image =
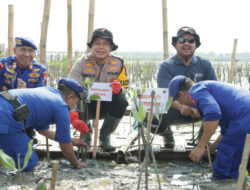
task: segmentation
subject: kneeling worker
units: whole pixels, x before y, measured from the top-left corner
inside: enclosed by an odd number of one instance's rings
[[[169,85],[169,96],[178,101],[183,105],[195,108],[203,118],[205,124],[203,133],[200,141],[197,147],[191,151],[189,158],[195,162],[199,162],[202,156],[206,155],[205,148],[210,139],[219,125],[221,129],[220,134],[213,144],[209,147],[211,153],[217,149],[217,155],[213,167],[214,171],[212,176],[216,179],[224,179],[237,178],[239,173],[239,166],[241,161],[246,135],[250,133],[250,92],[246,90],[230,84],[214,81],[204,81],[193,84],[192,80],[181,75],[178,75],[172,79]],[[250,157],[248,163],[248,169],[250,169]]]
[[[22,167],[24,163],[24,159],[28,149],[29,138],[24,131],[28,126],[32,126],[42,135],[52,140],[59,142],[61,150],[65,158],[77,169],[88,165],[84,162],[78,162],[73,149],[73,146],[84,147],[86,142],[78,138],[71,138],[70,133],[70,122],[69,111],[75,108],[80,98],[80,93],[84,90],[78,82],[73,79],[60,79],[58,89],[47,87],[41,87],[30,89],[27,88],[23,89],[15,89],[3,92],[0,95],[0,141],[0,148],[15,161],[17,168],[18,160],[18,155],[20,152],[20,162]],[[23,171],[29,171],[34,168],[39,159],[33,148],[32,155],[27,166]],[[54,131],[49,129],[49,124],[56,124],[56,130]],[[87,128],[86,132],[88,132]]]

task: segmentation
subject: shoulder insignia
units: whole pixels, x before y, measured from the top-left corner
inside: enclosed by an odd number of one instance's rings
[[[84,64],[88,67],[93,67],[94,65],[95,64],[86,63]]]
[[[93,65],[94,61],[94,58],[93,55],[90,59],[90,63],[92,63]]]
[[[111,56],[109,56],[108,59],[108,64],[111,64]]]
[[[36,78],[40,77],[40,74],[33,72],[28,75],[31,77]]]
[[[13,62],[13,68],[16,69],[17,62]]]
[[[116,61],[112,61],[111,64],[114,65],[114,64],[118,64],[118,62]]]
[[[117,67],[113,66],[115,67],[110,67],[107,69],[112,70],[117,70],[119,68]]]
[[[127,73],[125,65],[122,70],[122,71],[117,78],[117,79],[121,84],[124,88],[128,88],[129,82],[127,77]]]
[[[29,67],[30,70],[34,69],[33,68],[33,64],[30,64]]]
[[[83,71],[89,73],[90,72],[94,72],[94,69],[86,69]]]

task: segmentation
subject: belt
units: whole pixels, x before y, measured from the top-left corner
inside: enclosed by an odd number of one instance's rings
[[[14,108],[14,117],[16,120],[17,121],[23,121],[21,122],[25,123],[25,121],[29,114],[29,110],[27,105],[25,104],[21,105],[19,101],[18,102],[17,97],[10,94],[6,91],[2,91],[4,92],[0,92],[0,96],[1,96],[6,99],[9,103],[11,103]]]

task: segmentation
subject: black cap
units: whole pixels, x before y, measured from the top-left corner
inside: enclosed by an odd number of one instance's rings
[[[97,29],[93,32],[93,33],[91,41],[87,43],[88,47],[91,48],[95,37],[99,37],[109,39],[114,46],[112,50],[110,51],[113,51],[117,49],[118,48],[118,44],[117,46],[113,41],[113,36],[112,32],[108,30],[105,28],[99,28]]]
[[[178,38],[182,36],[183,34],[188,33],[194,36],[194,37],[196,41],[196,45],[197,49],[201,44],[200,42],[200,38],[199,36],[193,28],[189,27],[182,27],[178,30],[177,35],[178,36],[173,36],[172,39],[172,44],[174,47],[176,43]]]

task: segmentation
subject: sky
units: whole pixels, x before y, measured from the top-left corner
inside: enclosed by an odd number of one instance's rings
[[[233,47],[234,39],[238,39],[237,52],[250,52],[250,26],[249,22],[250,14],[250,0],[167,0],[167,5],[169,48],[170,52],[176,52],[171,43],[171,38],[176,35],[178,29],[183,26],[192,26],[200,36],[201,40],[201,46],[196,50],[201,52],[232,53]],[[157,51],[163,51],[162,12],[162,0],[95,0],[95,13],[94,28],[104,27],[112,31],[114,38],[114,42],[119,46],[118,51],[136,51],[143,52],[148,51],[152,52]],[[14,36],[27,36],[34,40],[38,45],[40,41],[41,25],[43,16],[44,0],[0,0],[0,16],[1,20],[0,39],[0,44],[5,43],[7,47],[8,37],[8,4],[14,5]],[[67,0],[51,0],[51,5],[49,22],[47,40],[47,51],[67,51]],[[72,0],[72,27],[73,49],[82,51],[86,50],[88,23],[89,0]]]

